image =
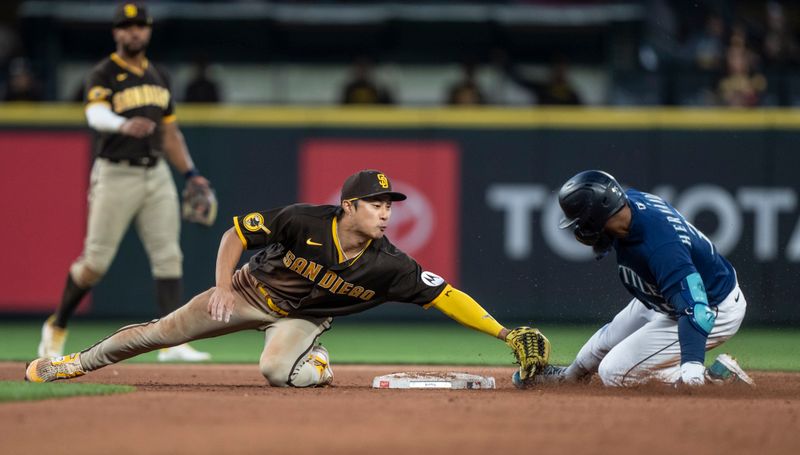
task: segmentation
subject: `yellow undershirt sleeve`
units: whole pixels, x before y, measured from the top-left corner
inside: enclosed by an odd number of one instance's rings
[[[455,321],[469,328],[485,333],[494,337],[498,336],[503,327],[477,302],[467,294],[449,285],[447,285],[440,295],[429,304],[425,306],[426,308],[433,306]]]

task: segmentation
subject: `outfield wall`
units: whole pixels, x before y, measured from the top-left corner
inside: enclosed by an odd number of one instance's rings
[[[800,323],[796,298],[800,293],[800,209],[798,203],[800,157],[794,148],[800,138],[800,114],[792,111],[489,109],[472,110],[201,107],[178,109],[179,120],[197,165],[214,182],[220,201],[220,218],[212,229],[184,224],[183,235],[187,296],[210,286],[218,240],[233,215],[301,200],[318,203],[335,201],[341,180],[355,169],[376,167],[389,174],[397,188],[413,197],[396,205],[391,239],[431,269],[470,293],[502,320],[597,321],[609,319],[629,299],[617,279],[613,257],[596,263],[587,250],[555,227],[560,214],[553,194],[565,179],[584,168],[605,168],[626,184],[667,197],[732,260],[749,301],[749,323]],[[6,291],[0,298],[0,313],[45,313],[57,303],[68,263],[79,253],[84,229],[90,134],[84,127],[80,107],[65,105],[4,107],[0,110],[0,183],[3,196],[3,238],[8,240],[0,264]],[[137,238],[129,232],[109,273],[94,293],[89,314],[101,316],[150,317],[156,314],[147,262]],[[397,305],[375,312],[376,317],[431,318],[428,313]]]

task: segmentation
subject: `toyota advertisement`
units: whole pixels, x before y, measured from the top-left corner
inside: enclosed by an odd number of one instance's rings
[[[555,197],[565,179],[584,169],[601,169],[612,173],[623,184],[664,197],[709,237],[734,266],[743,290],[748,296],[750,322],[788,324],[800,322],[800,308],[794,302],[800,288],[800,184],[797,177],[800,155],[793,152],[800,134],[790,131],[589,130],[396,128],[184,128],[196,164],[214,183],[221,206],[217,222],[211,229],[182,226],[186,292],[199,292],[213,285],[215,258],[219,240],[235,215],[294,203],[339,204],[341,186],[346,177],[361,169],[379,169],[388,176],[395,190],[408,194],[408,200],[393,204],[388,239],[428,269],[467,292],[502,320],[595,322],[605,320],[631,299],[619,283],[613,254],[597,262],[589,250],[557,227],[561,212]],[[81,132],[8,132],[0,137],[5,249],[0,262],[5,279],[0,311],[8,313],[46,313],[55,308],[69,263],[80,253],[85,229],[90,148],[88,136]],[[93,291],[92,316],[154,317],[150,273],[140,244],[133,231],[127,234],[113,267]],[[428,313],[407,311],[402,318],[429,318]]]

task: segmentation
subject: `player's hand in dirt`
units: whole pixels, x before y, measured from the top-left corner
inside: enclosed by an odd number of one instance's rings
[[[132,117],[123,123],[120,129],[122,134],[138,138],[142,138],[150,135],[155,131],[156,123],[153,121],[145,117]]]
[[[218,321],[228,323],[232,314],[234,308],[235,302],[234,294],[230,288],[216,287],[211,296],[208,303],[208,311],[212,319]]]

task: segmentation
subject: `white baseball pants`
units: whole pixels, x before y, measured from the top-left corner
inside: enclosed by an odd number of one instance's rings
[[[653,380],[673,384],[680,378],[680,350],[677,321],[664,314],[647,308],[637,299],[633,299],[612,321],[601,328],[586,342],[567,371],[567,375],[597,372],[604,384],[608,386],[630,386]],[[746,300],[737,283],[735,287],[717,308],[717,318],[706,344],[706,351],[723,344],[738,331],[746,312]]]

